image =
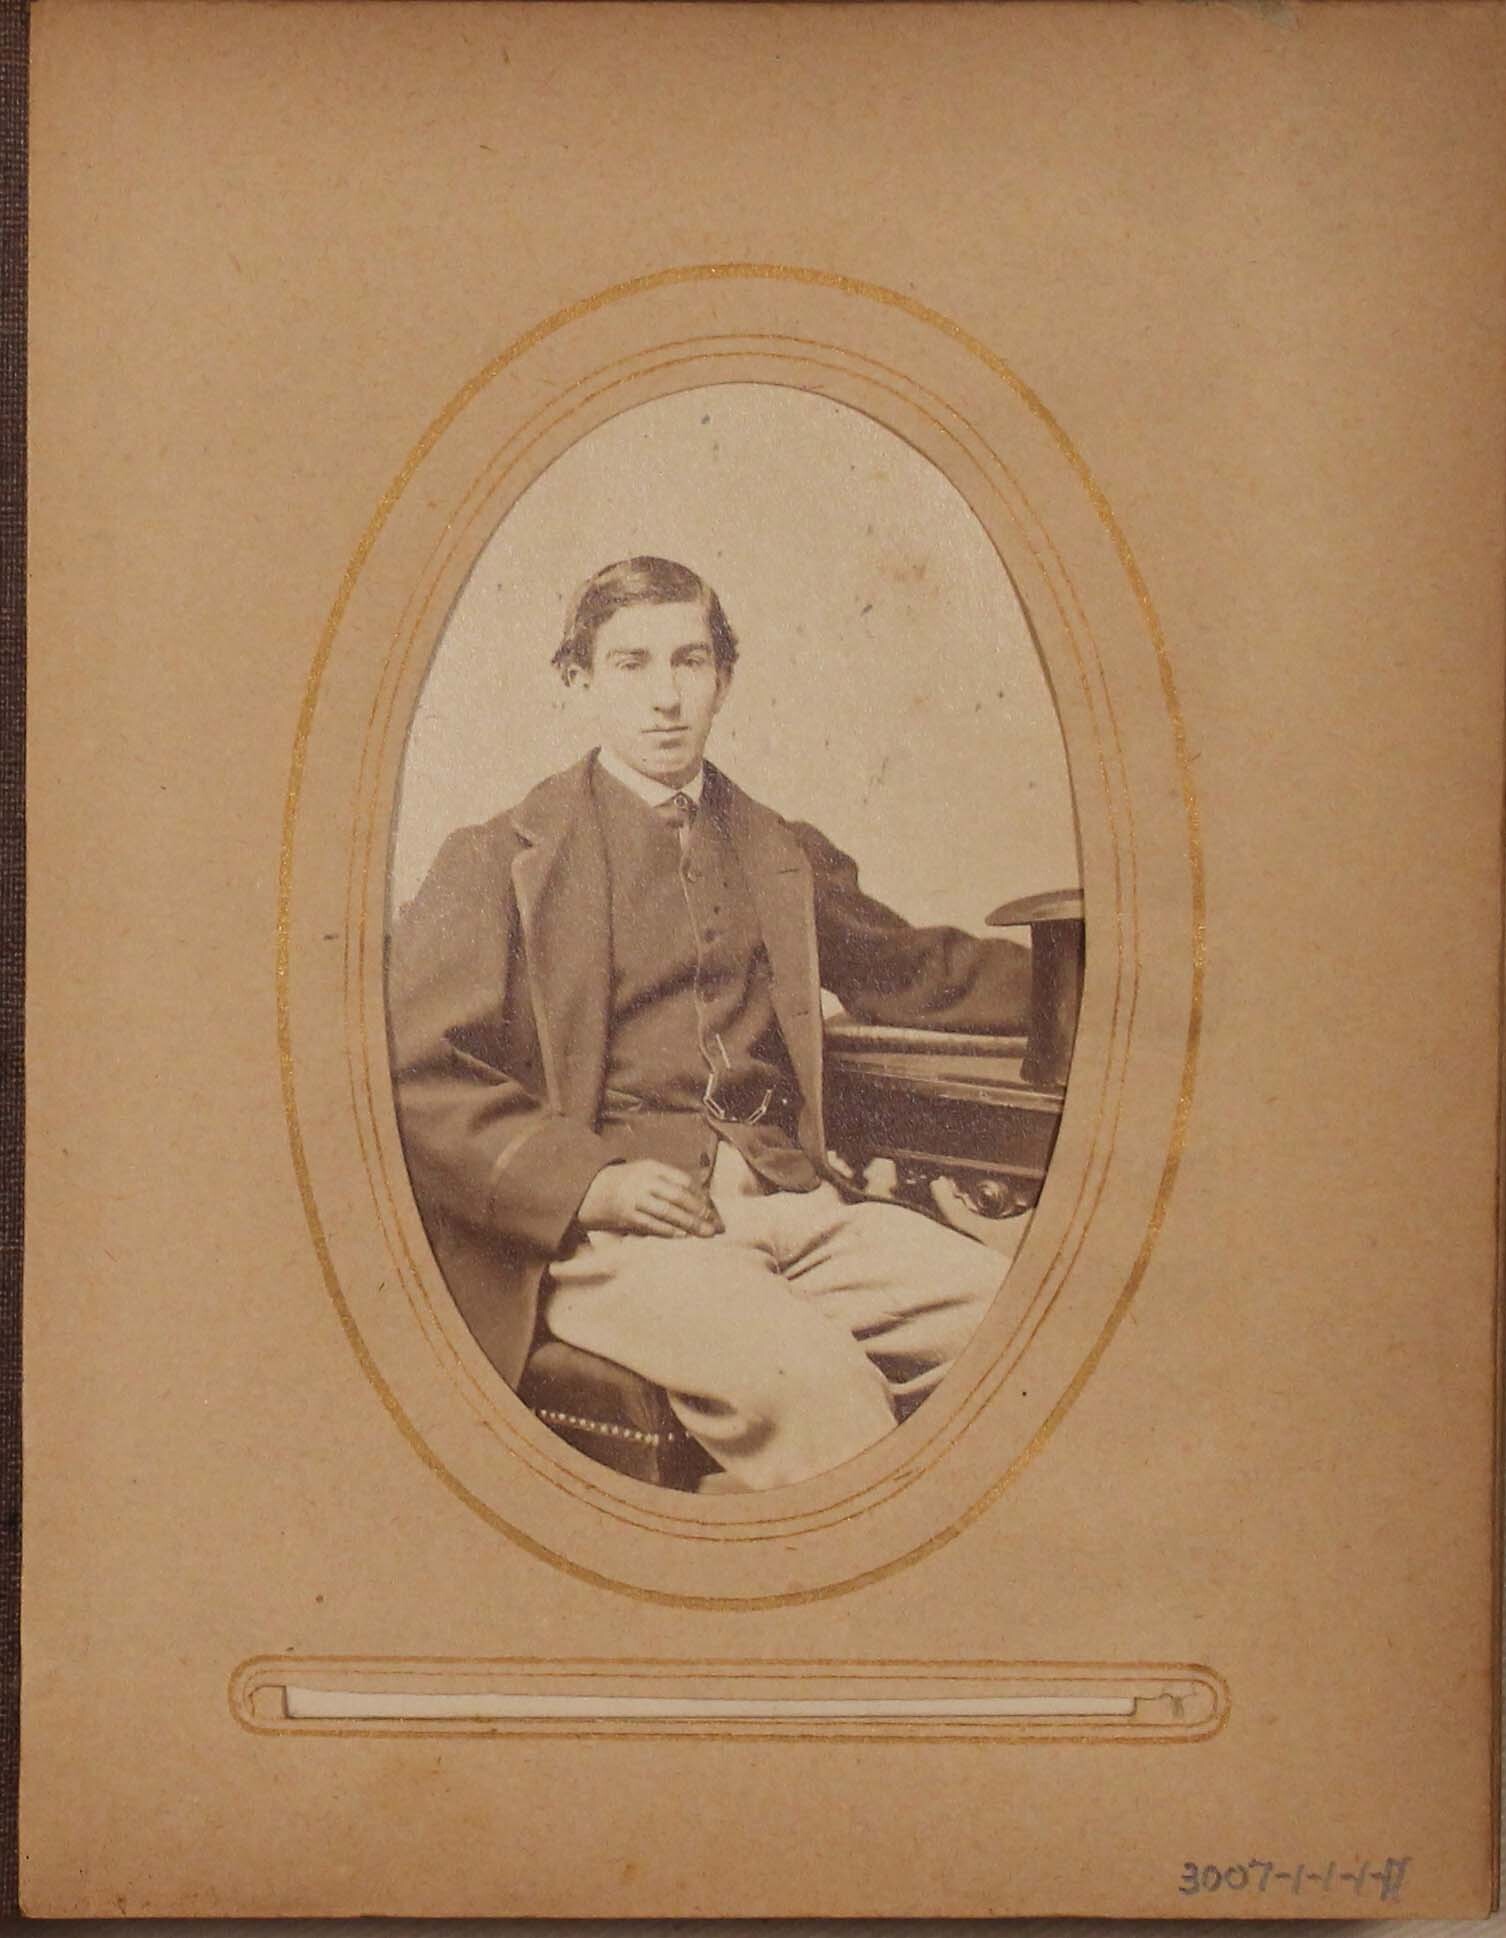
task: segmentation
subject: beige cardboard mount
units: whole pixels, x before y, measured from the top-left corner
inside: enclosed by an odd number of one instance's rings
[[[34,11],[28,1228],[22,1902],[39,1914],[1442,1916],[1484,1912],[1494,1896],[1498,1125],[1506,156],[1500,7],[276,5],[41,0]],[[793,395],[918,463],[1003,575],[1061,733],[1089,940],[1081,1025],[1053,1166],[1002,1295],[934,1400],[858,1461],[764,1497],[651,1490],[571,1451],[503,1387],[447,1298],[405,1173],[388,1074],[381,965],[406,751],[426,678],[514,507],[593,438],[626,440],[704,395],[755,429]],[[738,752],[792,814],[815,786],[802,722],[820,718],[834,766],[890,742],[907,755],[858,818],[865,865],[905,854],[894,801],[946,797],[906,883],[984,912],[1026,866],[995,818],[1020,776],[1001,686],[997,744],[946,711],[976,659],[925,602],[965,566],[926,513],[844,564],[884,592],[866,697],[851,615],[818,634],[835,568],[727,488],[712,506],[746,611],[810,612],[812,638],[743,636],[750,673]],[[500,746],[559,732],[545,636],[499,632],[493,701]],[[561,603],[570,521],[517,569],[519,605]],[[771,435],[758,462],[802,504],[827,445]],[[647,430],[634,533],[687,491]]]

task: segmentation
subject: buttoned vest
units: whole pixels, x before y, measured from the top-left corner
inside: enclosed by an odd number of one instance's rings
[[[653,1156],[699,1176],[709,1175],[719,1137],[734,1143],[755,1171],[778,1189],[810,1190],[819,1178],[793,1135],[801,1099],[773,1008],[771,974],[754,904],[736,850],[727,835],[714,774],[707,773],[701,805],[685,835],[599,766],[593,775],[593,793],[608,862],[611,982],[607,1072],[601,1132],[619,1156]]]

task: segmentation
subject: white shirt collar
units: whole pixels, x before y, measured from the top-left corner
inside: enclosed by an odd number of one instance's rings
[[[705,775],[704,765],[698,768],[694,776],[680,787],[671,787],[644,776],[628,766],[603,747],[598,752],[599,765],[609,774],[650,806],[657,807],[683,793],[699,806]]]

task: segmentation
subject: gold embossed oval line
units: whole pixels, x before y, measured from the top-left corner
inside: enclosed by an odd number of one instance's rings
[[[938,1424],[926,1443],[893,1469],[815,1508],[744,1515],[735,1521],[686,1514],[683,1496],[677,1513],[612,1493],[596,1479],[572,1471],[567,1458],[531,1442],[511,1393],[503,1406],[493,1372],[479,1379],[455,1352],[437,1354],[458,1392],[483,1426],[532,1472],[622,1524],[720,1544],[778,1540],[841,1525],[893,1499],[934,1468],[978,1418],[978,1405],[1005,1382],[1056,1306],[1102,1196],[1122,1103],[1122,1056],[1111,1053],[1100,1071],[1098,1105],[1088,1110],[1095,1127],[1087,1160],[1069,1170],[1077,1181],[1067,1225],[1043,1269],[1038,1266],[1042,1248],[1026,1241],[1041,1281],[1027,1314],[993,1361],[957,1394],[954,1374],[952,1421]],[[346,934],[355,936],[348,1001],[352,1091],[372,1195],[415,1320],[428,1332],[444,1330],[439,1308],[450,1304],[446,1293],[433,1298],[423,1266],[404,1236],[392,1166],[383,1159],[382,1110],[374,1084],[372,1012],[366,982],[372,954],[365,941],[371,912],[360,893],[386,822],[375,742],[392,734],[399,685],[383,674],[369,714],[345,911]],[[1126,800],[1122,819],[1106,779],[1110,764],[1119,766],[1120,738],[1111,696],[1105,689],[1107,734],[1100,725],[1095,764],[1104,786],[1107,830],[1112,841],[1113,945],[1105,951],[1102,925],[1095,925],[1094,961],[1116,958],[1110,1038],[1126,1038],[1135,1006],[1136,965],[1125,957],[1125,938],[1133,938],[1136,864],[1133,819]],[[540,437],[532,418],[517,426],[450,514],[420,585],[409,597],[388,653],[400,663],[413,654],[436,584],[446,577],[443,561],[471,558],[474,528],[496,519],[495,499],[521,448],[527,451]],[[844,373],[864,386],[876,385],[892,404],[905,396],[891,381],[903,374],[848,348],[807,338],[761,333],[740,341],[756,345],[758,365],[778,369],[780,388],[810,378],[821,395],[832,396],[832,377]],[[657,344],[592,372],[552,401],[558,420],[576,417],[583,393],[601,398],[636,379],[620,375],[626,365],[639,364],[639,377],[716,369],[738,353],[724,347],[732,339],[716,335]],[[1091,692],[1082,642],[1092,645],[1092,629],[1058,551],[1037,520],[1021,522],[1028,504],[1016,478],[1008,478],[1017,507],[1004,498],[1009,522],[1049,588],[1084,696]],[[936,412],[956,414],[942,397],[906,375],[911,406],[928,426],[963,453],[967,448]],[[1082,1122],[1086,1071],[1075,1067],[1069,1108]],[[991,496],[998,486],[973,452],[968,468],[977,470]],[[958,418],[996,467],[1000,462],[975,427]],[[1058,590],[1044,566],[1047,552],[1063,585]],[[772,1509],[783,1489],[763,1499]],[[870,409],[886,429],[896,426]],[[958,493],[975,518],[978,508]]]
[[[706,1610],[749,1609],[823,1600],[879,1580],[933,1552],[976,1520],[1045,1444],[1095,1369],[1139,1286],[1162,1226],[1179,1165],[1196,1070],[1204,968],[1204,894],[1197,809],[1183,728],[1165,642],[1147,588],[1104,496],[1061,427],[1034,393],[986,346],[947,318],[902,294],[821,271],[760,264],[717,264],[665,271],[616,286],[558,312],[522,336],[465,385],[429,427],[380,502],[349,563],[318,645],[297,723],[285,806],[278,888],[276,999],[282,1090],[295,1177],[324,1283],[359,1364],[419,1460],[480,1518],[526,1550],[580,1580],[646,1601]],[[921,325],[940,331],[1010,391],[1044,430],[1079,484],[1114,551],[1149,638],[1167,714],[1185,821],[1185,855],[1190,893],[1188,1023],[1168,1146],[1140,1246],[1096,1340],[1033,1437],[973,1502],[947,1526],[875,1566],[790,1593],[724,1595],[681,1593],[623,1581],[564,1555],[502,1516],[435,1454],[401,1404],[360,1332],[342,1286],[316,1195],[296,1090],[290,970],[295,844],[314,720],[335,640],[364,569],[417,468],[463,411],[503,370],[572,322],[612,304],[675,285],[742,280],[802,284],[889,306]]]

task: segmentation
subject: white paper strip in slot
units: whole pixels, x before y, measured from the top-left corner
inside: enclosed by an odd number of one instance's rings
[[[1136,1708],[1134,1696],[1079,1693],[907,1698],[683,1697],[532,1693],[357,1691],[287,1686],[287,1716],[304,1720],[733,1720],[766,1721],[833,1719],[913,1721],[957,1719],[1129,1718]]]

